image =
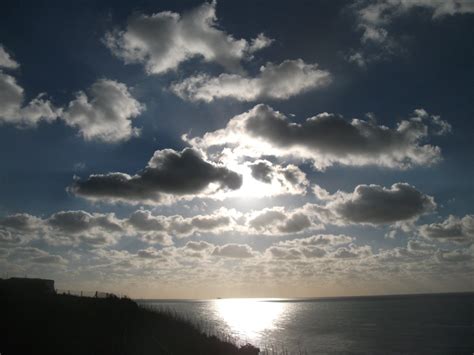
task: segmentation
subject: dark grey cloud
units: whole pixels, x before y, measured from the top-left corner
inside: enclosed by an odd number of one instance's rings
[[[146,249],[138,250],[137,255],[139,258],[148,259],[156,259],[161,258],[163,257],[161,253],[157,250],[153,248],[148,248]]]
[[[300,259],[303,255],[301,251],[297,249],[293,248],[285,248],[277,246],[270,246],[266,251],[266,253],[270,255],[273,258],[278,259],[291,260]]]
[[[187,148],[180,152],[168,149],[156,151],[145,169],[132,176],[122,173],[113,173],[92,175],[85,180],[76,180],[68,190],[79,196],[92,199],[98,199],[119,200],[129,202],[159,202],[163,200],[163,194],[174,196],[195,195],[203,192],[212,184],[218,184],[217,189],[226,189],[237,190],[242,184],[242,176],[226,168],[207,161],[195,150]]]
[[[298,238],[277,243],[280,246],[291,247],[310,246],[327,247],[348,244],[352,242],[354,238],[344,235],[321,234],[303,238]]]
[[[451,215],[441,223],[426,224],[419,227],[420,234],[424,237],[434,240],[461,242],[474,241],[474,215],[467,215],[461,218]]]
[[[294,234],[302,232],[311,228],[321,229],[321,225],[315,225],[309,215],[311,213],[314,215],[313,211],[303,209],[296,209],[292,211],[288,211],[281,207],[274,207],[270,209],[268,208],[250,213],[247,217],[247,224],[249,228],[259,234],[268,235]]]
[[[357,246],[353,244],[348,245],[350,246],[346,246],[340,247],[334,251],[331,255],[333,258],[342,259],[346,259],[359,258],[368,257],[372,255],[372,250],[370,246]]]
[[[21,262],[23,265],[28,262],[29,263],[52,265],[67,264],[68,262],[66,259],[59,255],[51,254],[44,250],[38,248],[32,247],[20,247],[13,249],[9,254],[7,259]]]
[[[46,256],[42,256],[36,257],[31,259],[31,262],[41,264],[66,264],[67,262],[64,258],[59,255],[44,255]]]
[[[297,166],[292,164],[286,165],[282,165],[266,160],[259,159],[246,164],[250,169],[250,175],[256,180],[272,186],[270,188],[276,188],[278,192],[274,194],[283,194],[302,195],[306,194],[309,183],[305,173]]]
[[[369,223],[378,224],[391,223],[413,219],[427,212],[433,211],[436,206],[433,198],[422,193],[409,184],[403,183],[397,183],[388,188],[382,187],[378,185],[360,185],[356,187],[350,199],[338,201],[331,205],[338,214],[351,221],[359,223]]]
[[[245,244],[235,244],[231,243],[220,246],[216,246],[211,254],[214,256],[227,257],[234,258],[252,258],[255,254],[251,247]]]
[[[198,215],[193,217],[187,218],[178,215],[167,218],[168,223],[167,228],[168,232],[177,236],[188,236],[197,231],[214,232],[225,229],[232,223],[232,219],[227,215],[225,210],[221,210],[209,215]]]
[[[468,249],[454,249],[456,250],[446,251],[442,250],[437,253],[436,257],[439,262],[456,263],[469,262],[473,260],[474,258],[473,251]]]
[[[212,132],[208,132],[204,136],[191,139],[184,137],[190,144],[206,151],[213,147],[226,147],[236,155],[260,157],[264,151],[266,155],[287,156],[312,160],[316,168],[323,169],[336,163],[346,165],[376,165],[394,168],[406,168],[416,165],[432,165],[441,159],[440,148],[424,143],[429,134],[440,134],[440,124],[446,123],[437,116],[431,116],[421,109],[415,110],[412,118],[400,121],[394,129],[376,123],[373,118],[368,120],[356,119],[349,121],[335,114],[321,113],[301,123],[291,122],[286,116],[266,105],[261,104],[248,111],[231,119],[225,128]]]
[[[407,249],[409,252],[420,253],[432,253],[437,249],[434,245],[426,243],[420,240],[409,240],[407,244]]]
[[[137,210],[130,215],[127,222],[136,229],[142,231],[164,231],[165,227],[163,219],[159,217],[153,216],[150,211],[144,210]]]
[[[257,180],[267,183],[271,183],[271,182],[273,178],[273,174],[274,170],[270,162],[266,161],[258,161],[256,162],[248,165],[251,169],[251,176]]]
[[[322,258],[330,255],[330,251],[342,245],[349,245],[353,247],[352,243],[353,238],[343,235],[335,235],[328,234],[324,235],[316,235],[304,238],[297,238],[280,242],[272,246],[266,250],[266,254],[275,259],[280,259],[291,260],[307,258],[307,259],[316,258]]]
[[[23,232],[27,232],[36,230],[41,223],[41,219],[38,218],[29,214],[23,213],[19,213],[4,217],[0,219],[0,227],[2,227],[17,231]]]
[[[60,211],[50,216],[47,220],[47,224],[60,231],[68,233],[82,233],[90,230],[95,227],[101,228],[105,231],[114,232],[119,232],[123,231],[121,221],[117,220],[113,214],[93,214],[83,211]]]
[[[281,225],[277,228],[283,233],[297,233],[302,231],[310,227],[312,224],[308,216],[302,213],[296,213],[292,215]]]
[[[313,209],[321,220],[328,223],[364,223],[377,225],[416,220],[420,216],[435,210],[436,204],[433,198],[419,191],[414,187],[406,183],[397,183],[388,188],[378,185],[358,185],[352,193],[338,192],[333,195],[323,194],[320,196],[329,202],[324,206],[312,205]]]
[[[194,251],[201,251],[209,249],[213,247],[214,245],[204,241],[200,241],[198,242],[194,241],[190,241],[186,243],[185,248],[190,249]]]
[[[286,216],[282,209],[264,209],[251,219],[248,224],[253,228],[257,230],[261,230],[265,228],[270,225],[280,221],[285,220]]]

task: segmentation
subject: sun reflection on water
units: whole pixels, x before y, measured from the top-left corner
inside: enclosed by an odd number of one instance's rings
[[[277,328],[279,321],[284,314],[286,307],[286,303],[282,302],[276,302],[266,301],[262,299],[220,299],[214,301],[214,307],[217,313],[229,327],[232,333],[237,335],[242,338],[249,340],[255,339],[263,332]]]

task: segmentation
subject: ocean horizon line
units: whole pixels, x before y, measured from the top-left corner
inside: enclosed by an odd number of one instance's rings
[[[377,299],[411,298],[427,296],[429,297],[444,296],[474,296],[474,291],[460,291],[458,292],[435,292],[413,293],[387,294],[362,295],[340,296],[326,296],[304,297],[226,297],[204,298],[133,298],[133,300],[140,302],[200,302],[222,300],[251,300],[263,302],[302,302],[325,301],[352,300]]]

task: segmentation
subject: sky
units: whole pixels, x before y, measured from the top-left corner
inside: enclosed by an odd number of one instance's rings
[[[17,1],[3,4],[0,19],[0,277],[20,276],[53,278],[60,289],[115,292],[141,298],[292,297],[474,291],[474,167],[472,163],[474,116],[474,4],[471,0],[239,1],[79,1]]]

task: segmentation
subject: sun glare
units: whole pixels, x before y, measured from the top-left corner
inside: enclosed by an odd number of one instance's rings
[[[278,327],[278,322],[284,314],[286,309],[286,303],[282,302],[271,302],[258,299],[224,299],[215,301],[214,306],[218,314],[226,323],[229,327],[232,333],[237,335],[241,338],[251,341],[257,337],[263,332],[268,330],[272,330]]]

